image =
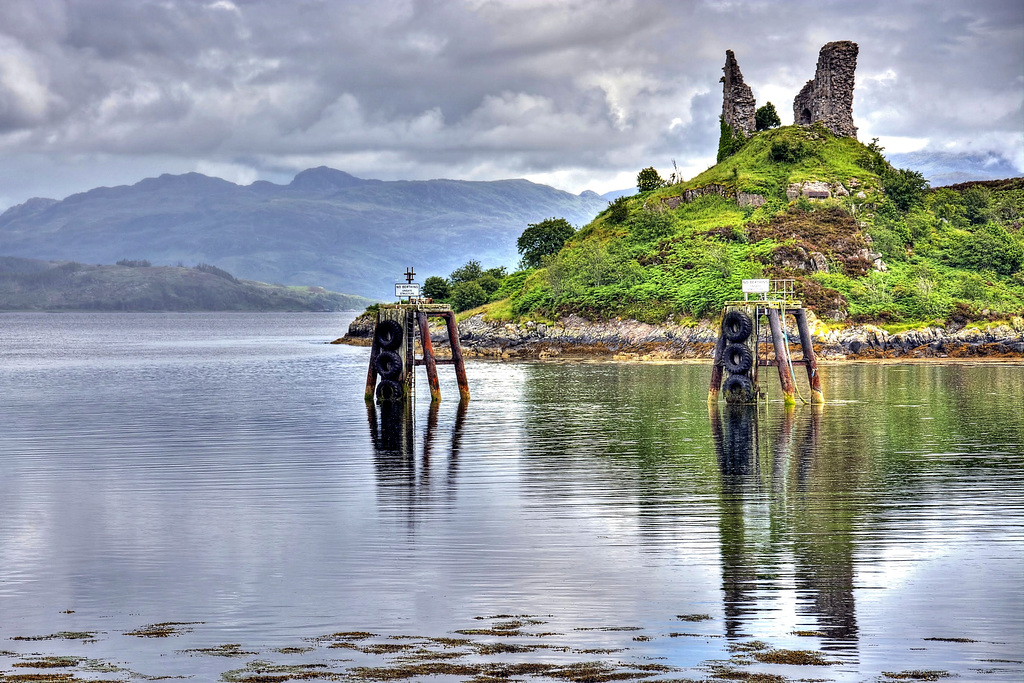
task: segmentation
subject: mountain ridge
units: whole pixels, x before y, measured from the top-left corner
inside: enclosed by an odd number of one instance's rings
[[[332,289],[379,298],[388,296],[395,279],[410,265],[422,271],[449,272],[471,258],[492,265],[512,265],[519,259],[514,243],[527,224],[557,215],[577,224],[586,223],[608,205],[606,200],[591,194],[576,195],[522,179],[491,181],[439,180],[417,181],[386,181],[361,178],[324,166],[302,171],[286,186],[259,180],[247,186],[197,173],[165,174],[129,185],[96,188],[58,200],[34,198],[0,213],[0,254],[28,258],[108,263],[130,257],[165,264],[207,262],[254,280],[301,285],[313,283]]]

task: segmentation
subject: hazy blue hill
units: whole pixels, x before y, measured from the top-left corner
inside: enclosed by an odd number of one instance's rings
[[[53,262],[15,257],[0,256],[0,310],[22,310],[227,311],[325,311],[362,310],[373,301],[366,298],[330,292],[320,287],[289,287],[237,279],[227,272],[215,267],[199,266],[192,268],[163,266],[89,265],[73,262]]]
[[[341,171],[322,167],[303,171],[288,185],[258,182],[246,187],[195,173],[146,179],[134,185],[95,189],[60,200],[31,200],[0,215],[0,254],[39,259],[110,263],[123,259],[147,259],[155,264],[211,263],[246,278],[289,284],[319,284],[333,290],[386,298],[406,266],[414,266],[420,275],[445,275],[472,258],[489,265],[514,265],[518,258],[514,243],[527,224],[551,217],[564,217],[574,224],[584,225],[608,205],[606,200],[589,194],[579,196],[523,180],[480,182],[448,180],[390,182],[360,179]]]

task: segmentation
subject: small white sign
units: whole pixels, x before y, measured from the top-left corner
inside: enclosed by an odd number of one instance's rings
[[[395,296],[400,298],[405,297],[420,297],[420,285],[417,283],[395,283]]]
[[[744,279],[742,282],[742,292],[749,294],[753,294],[768,293],[770,286],[770,279]]]

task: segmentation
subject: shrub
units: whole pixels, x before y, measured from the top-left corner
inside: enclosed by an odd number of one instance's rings
[[[459,268],[458,268],[450,274],[450,280],[453,285],[460,283],[470,282],[478,279],[484,274],[479,261],[475,260],[471,260]]]
[[[913,207],[921,204],[924,193],[928,186],[928,182],[921,173],[907,169],[894,169],[882,174],[882,186],[886,195],[900,210],[905,212]]]
[[[135,260],[123,259],[116,262],[116,265],[128,267],[151,267],[151,262],[145,259],[139,260]]]
[[[774,162],[779,163],[795,163],[810,155],[811,151],[810,147],[803,141],[793,141],[783,138],[773,142],[769,151],[769,159]]]
[[[451,304],[454,310],[459,312],[475,308],[484,304],[488,299],[488,295],[478,282],[474,281],[468,282],[458,282],[452,287],[451,300]]]
[[[720,138],[717,159],[718,163],[738,152],[745,144],[747,140],[742,132],[735,130],[720,117]]]
[[[447,279],[437,276],[432,276],[425,279],[422,290],[423,296],[432,298],[436,300],[443,300],[448,298],[451,293],[451,285]]]
[[[661,187],[666,184],[654,167],[649,167],[641,170],[638,175],[637,180],[637,186],[640,192],[647,192]]]
[[[565,218],[550,218],[535,224],[529,224],[517,241],[517,250],[522,256],[522,267],[527,268],[534,268],[539,267],[543,258],[556,253],[561,249],[565,242],[575,234],[575,229]]]
[[[775,128],[781,125],[781,121],[775,108],[771,102],[767,102],[763,107],[757,109],[755,113],[755,126],[757,131],[763,131]]]
[[[629,197],[625,196],[621,196],[610,202],[607,215],[610,222],[615,223],[621,223],[627,220],[629,216]]]
[[[1024,250],[1004,228],[994,223],[989,223],[977,232],[963,236],[954,244],[950,260],[953,266],[975,270],[992,270],[1001,275],[1012,275],[1021,269],[1024,258]]]

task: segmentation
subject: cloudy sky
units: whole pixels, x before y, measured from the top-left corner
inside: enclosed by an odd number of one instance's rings
[[[786,125],[792,122],[792,98],[814,73],[819,47],[832,40],[853,40],[861,45],[853,110],[862,142],[878,136],[888,152],[985,155],[1024,174],[1024,4],[1019,0],[860,0],[847,2],[728,0],[1,0],[0,10],[0,210],[33,196],[62,197],[97,186],[133,183],[147,176],[195,171],[241,183],[262,179],[285,183],[301,169],[325,164],[364,177],[391,179],[457,178],[483,180],[523,177],[575,192],[590,189],[601,192],[633,186],[639,169],[652,164],[667,176],[674,160],[687,178],[712,164],[716,153],[724,50],[732,48],[759,105],[772,100]]]

